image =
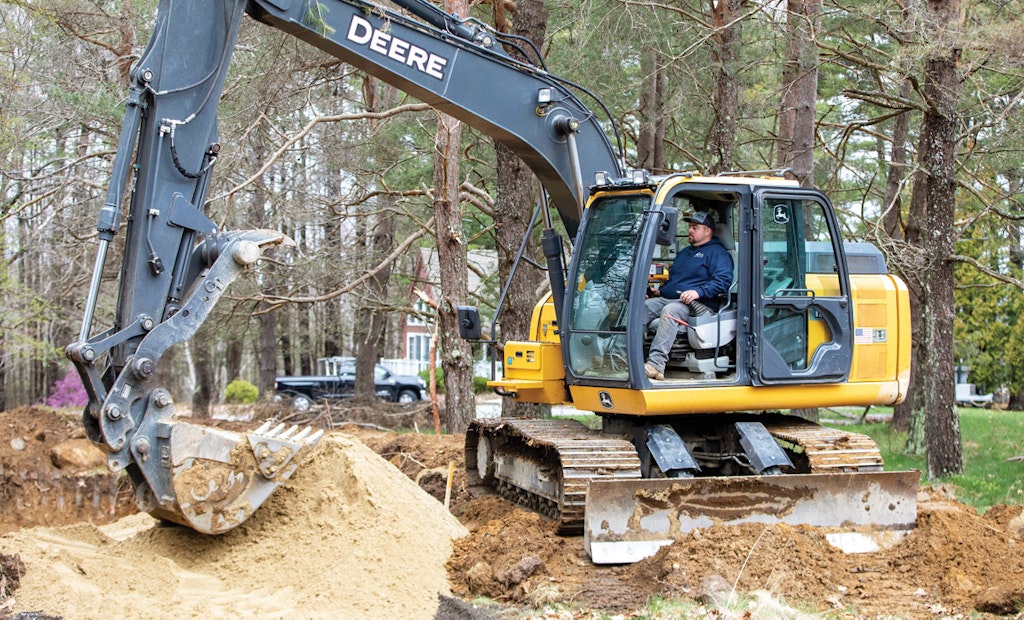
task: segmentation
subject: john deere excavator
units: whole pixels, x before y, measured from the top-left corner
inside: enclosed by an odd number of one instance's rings
[[[604,130],[615,128],[609,114],[603,122],[579,97],[600,103],[579,86],[550,74],[529,42],[495,32],[477,21],[448,14],[423,0],[394,0],[403,13],[360,0],[160,0],[153,36],[131,72],[125,117],[108,191],[98,222],[98,250],[78,341],[66,348],[90,395],[83,418],[89,437],[107,452],[110,469],[128,471],[141,509],[207,534],[223,533],[247,519],[315,448],[321,433],[282,425],[240,434],[201,426],[175,416],[171,394],[157,383],[160,360],[169,348],[192,338],[228,285],[269,248],[292,243],[274,230],[222,231],[206,216],[206,198],[218,156],[217,107],[239,29],[246,16],[295,36],[465,122],[516,151],[538,177],[575,247],[567,270],[562,259],[563,244],[545,207],[543,243],[553,292],[535,308],[532,340],[504,345],[504,377],[495,387],[508,396],[530,402],[569,403],[602,416],[600,431],[556,420],[480,420],[467,433],[467,470],[472,478],[549,513],[567,531],[583,530],[595,561],[616,562],[640,558],[698,521],[738,515],[788,520],[788,514],[823,513],[799,522],[827,525],[839,522],[896,528],[913,524],[916,473],[881,473],[881,459],[870,439],[760,412],[787,408],[899,402],[906,390],[909,354],[908,305],[904,284],[888,274],[875,248],[843,245],[831,203],[821,193],[762,175],[704,177],[680,174],[658,177],[623,169],[622,147],[613,147]],[[723,226],[717,233],[734,256],[735,280],[717,312],[696,317],[675,349],[664,381],[652,382],[642,372],[648,329],[641,319],[644,291],[657,282],[675,255],[677,219],[693,210],[713,211]],[[119,268],[116,307],[110,326],[95,327],[108,255],[124,219],[125,240]],[[465,307],[466,336],[479,337],[479,315]]]

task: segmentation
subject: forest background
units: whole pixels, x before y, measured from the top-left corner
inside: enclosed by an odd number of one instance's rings
[[[914,306],[915,377],[911,397],[896,415],[921,448],[928,446],[928,475],[956,473],[962,465],[953,389],[953,365],[970,365],[972,381],[990,390],[1007,387],[1013,408],[1024,406],[1024,300],[1021,189],[1024,184],[1024,42],[1021,1],[665,0],[492,1],[463,8],[484,22],[536,40],[551,71],[584,86],[607,106],[624,135],[628,165],[660,172],[790,169],[802,183],[824,189],[840,212],[846,239],[874,242],[911,289]],[[399,325],[410,313],[439,324],[445,369],[459,370],[444,307],[424,307],[414,292],[426,286],[418,249],[456,240],[461,248],[489,248],[499,253],[499,271],[482,275],[491,285],[477,304],[492,309],[534,205],[533,184],[509,153],[469,127],[458,130],[433,110],[297,40],[248,19],[243,27],[220,107],[221,151],[207,207],[211,218],[224,229],[276,228],[298,243],[234,284],[195,340],[165,358],[163,369],[177,396],[201,405],[217,399],[232,378],[247,378],[269,396],[274,374],[310,373],[317,357],[397,355]],[[156,0],[0,0],[0,409],[44,400],[69,369],[62,347],[76,340],[96,249],[96,220],[104,199],[123,114],[129,69],[148,39],[156,11]],[[522,272],[510,296],[503,336],[522,334],[542,278]],[[457,412],[448,411],[449,430],[458,430]]]

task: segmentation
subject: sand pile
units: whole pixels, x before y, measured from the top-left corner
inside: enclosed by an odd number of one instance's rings
[[[26,529],[0,537],[0,554],[19,554],[28,569],[15,596],[14,611],[37,611],[77,619],[123,617],[284,617],[433,618],[440,594],[450,594],[445,568],[454,539],[468,533],[451,514],[394,467],[349,435],[326,436],[312,459],[247,522],[223,536],[209,537],[179,526],[164,526],[146,515],[133,515],[106,527],[80,524],[59,528]]]

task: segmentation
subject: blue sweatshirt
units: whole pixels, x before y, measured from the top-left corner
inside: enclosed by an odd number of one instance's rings
[[[691,245],[678,252],[669,272],[669,278],[660,288],[661,297],[677,299],[684,290],[695,290],[699,295],[700,301],[715,310],[719,305],[711,299],[728,291],[733,279],[733,265],[731,256],[719,239],[714,237],[705,244],[695,247]]]

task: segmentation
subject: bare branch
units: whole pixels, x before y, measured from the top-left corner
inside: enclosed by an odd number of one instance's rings
[[[269,306],[254,313],[256,315],[271,311],[283,305],[298,303],[316,303],[333,299],[354,290],[386,268],[411,247],[413,243],[425,235],[430,233],[435,220],[431,218],[422,228],[414,232],[404,241],[399,245],[375,267],[344,287],[317,296],[284,296],[262,295],[260,299],[266,302]]]
[[[365,120],[381,120],[404,113],[418,111],[431,110],[430,106],[422,103],[405,104],[379,113],[370,112],[351,114],[343,114],[318,117],[311,120],[297,133],[288,138],[280,148],[270,156],[261,168],[237,185],[212,200],[227,199],[256,181],[279,160],[282,155],[311,132],[316,126],[322,123],[331,123],[344,121]]]
[[[1021,290],[1024,290],[1024,280],[1023,280],[997,272],[979,262],[973,257],[962,255],[954,255],[950,257],[953,261],[961,263],[968,264],[972,266],[985,275],[994,279],[1011,285]]]

